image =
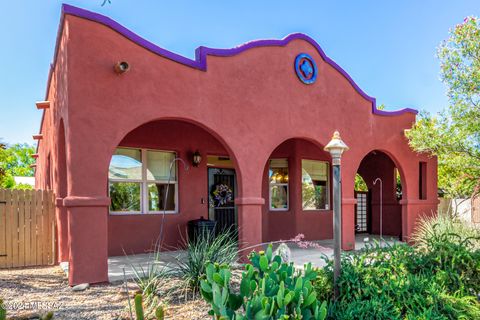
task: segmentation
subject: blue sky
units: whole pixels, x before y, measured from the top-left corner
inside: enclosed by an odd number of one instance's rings
[[[480,16],[480,4],[478,0],[436,1],[401,0],[393,1],[332,1],[273,1],[269,0],[207,1],[115,0],[102,7],[103,0],[80,0],[64,2],[107,15],[138,34],[164,48],[193,59],[195,48],[201,45],[220,48],[229,48],[254,39],[281,38],[293,32],[303,32],[315,39],[329,56],[345,69],[366,93],[377,98],[377,103],[386,105],[388,110],[406,107],[435,112],[440,110],[447,105],[444,86],[439,80],[439,63],[435,56],[436,48],[440,42],[448,37],[448,30],[468,15]],[[0,138],[8,143],[25,142],[32,143],[31,135],[38,132],[42,112],[36,110],[34,102],[44,99],[49,65],[52,60],[62,1],[17,0],[2,0],[0,15],[0,37],[2,44],[0,54],[3,70],[0,80]]]

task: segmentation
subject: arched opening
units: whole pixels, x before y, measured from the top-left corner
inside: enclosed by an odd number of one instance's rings
[[[333,237],[332,216],[331,179],[330,175],[331,169],[331,158],[329,153],[324,151],[321,145],[313,141],[301,138],[293,138],[283,142],[274,149],[265,165],[263,176],[262,195],[265,200],[265,204],[263,208],[263,241],[269,241],[284,240],[292,238],[299,234],[303,234],[307,240],[331,239]]]
[[[357,201],[355,208],[355,233],[364,233],[386,237],[402,238],[402,206],[400,203],[402,196],[402,180],[399,169],[393,159],[386,153],[378,150],[374,150],[365,156],[360,163],[355,180],[355,197]]]
[[[57,146],[57,171],[58,181],[56,193],[58,197],[63,198],[67,196],[68,185],[66,172],[67,168],[66,159],[66,146],[65,129],[63,119],[61,119],[59,124]]]
[[[67,196],[68,185],[67,176],[66,147],[65,129],[63,119],[61,118],[58,130],[57,151],[57,170],[56,174],[57,178],[56,189],[56,197],[62,200]],[[56,225],[57,231],[58,262],[68,261],[69,257],[68,234],[68,221],[66,208],[62,205],[56,207],[57,223]]]
[[[223,143],[207,130],[195,124],[174,119],[152,121],[135,128],[122,139],[113,153],[109,168],[108,191],[111,202],[109,210],[108,231],[109,255],[113,256],[134,253],[142,253],[151,250],[162,232],[161,250],[172,250],[179,249],[186,238],[188,221],[198,219],[207,219],[215,221],[217,232],[229,228],[237,228],[237,211],[234,201],[238,194],[239,174],[233,155]]]

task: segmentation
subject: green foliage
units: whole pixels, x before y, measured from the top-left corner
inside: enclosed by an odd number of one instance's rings
[[[357,191],[362,191],[366,192],[368,191],[368,187],[364,180],[363,179],[359,174],[356,174],[355,179],[354,190]]]
[[[42,317],[40,317],[40,320],[49,320],[53,319],[54,315],[54,313],[53,312],[49,312]]]
[[[206,271],[206,262],[230,265],[237,261],[237,249],[236,232],[232,231],[228,231],[222,232],[216,235],[206,230],[199,234],[196,239],[189,239],[186,243],[186,257],[180,257],[176,262],[176,268],[180,275],[184,280],[187,288],[194,292],[198,291],[201,277],[205,275]]]
[[[140,265],[131,264],[131,267],[133,271],[134,275],[134,280],[140,290],[142,295],[145,299],[144,304],[148,306],[147,311],[148,314],[153,311],[155,311],[155,309],[158,305],[158,298],[157,298],[160,288],[171,276],[171,272],[166,268],[154,262],[149,264],[145,268]],[[160,252],[156,252],[154,257],[154,261],[159,261],[161,253]]]
[[[405,244],[398,244],[384,248],[374,245],[360,252],[344,255],[342,263],[342,271],[339,281],[340,296],[331,306],[329,313],[330,319],[480,319],[480,304],[477,300],[477,296],[480,292],[480,250],[472,244],[474,239],[454,234],[451,228],[432,227],[432,233],[425,233],[420,246],[409,246]],[[322,297],[332,300],[331,291],[333,272],[333,262],[329,261],[323,272],[319,274],[314,284],[319,296],[323,293]],[[417,239],[423,238],[419,233]],[[325,292],[331,293],[325,297]]]
[[[311,264],[306,265],[303,274],[296,271],[292,264],[282,263],[280,256],[273,257],[271,244],[265,252],[253,252],[249,257],[252,264],[246,264],[241,280],[239,293],[232,292],[230,285],[231,272],[227,265],[223,265],[208,263],[206,269],[206,276],[201,282],[201,292],[203,297],[212,307],[210,314],[217,319],[233,319],[237,320],[248,319],[305,319],[320,320],[325,319],[327,311],[326,303],[320,303],[311,281],[318,277],[316,272],[312,269]]]
[[[452,218],[445,214],[439,213],[438,215],[430,216],[424,216],[420,217],[416,230],[412,237],[412,240],[417,248],[426,251],[431,251],[431,248],[441,242],[445,242],[464,245],[471,249],[480,249],[480,229],[472,226],[460,220]]]
[[[2,299],[0,299],[0,320],[6,320],[6,310],[4,306],[4,304]]]
[[[420,152],[425,152],[438,156],[439,187],[452,197],[468,196],[477,191],[480,185],[480,32],[480,21],[474,17],[467,17],[464,22],[458,25],[450,31],[450,37],[439,46],[438,54],[441,64],[441,77],[447,88],[450,105],[447,109],[437,115],[422,114],[408,135],[412,148]]]
[[[134,300],[135,311],[136,317],[137,320],[144,320],[143,300],[143,298],[141,294],[136,294]]]
[[[26,144],[15,144],[11,146],[8,146],[4,144],[0,144],[0,187],[5,188],[14,188],[15,184],[13,176],[33,176],[34,170],[29,166],[36,161],[30,156],[35,153],[35,149],[33,146]],[[25,185],[19,187],[26,190],[27,188]]]
[[[143,304],[143,299],[142,294],[136,294],[134,298],[136,320],[142,320],[146,319]],[[164,318],[164,310],[162,306],[158,306],[155,311],[155,316],[153,319],[159,320],[163,320]]]

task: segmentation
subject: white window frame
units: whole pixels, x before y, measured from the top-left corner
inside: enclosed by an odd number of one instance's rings
[[[148,159],[147,154],[148,151],[173,153],[175,158],[177,157],[177,153],[173,151],[146,148],[124,147],[120,146],[116,148],[140,150],[141,154],[141,161],[142,165],[141,170],[142,179],[121,179],[113,178],[115,179],[108,178],[108,184],[118,182],[123,182],[140,183],[140,211],[111,211],[109,207],[109,215],[131,215],[160,214],[164,214],[163,210],[157,211],[149,211],[149,198],[148,185],[157,183],[162,184],[173,184],[175,193],[174,202],[175,200],[175,209],[165,211],[165,214],[178,214],[178,204],[179,200],[178,189],[178,169],[176,161],[172,170],[175,170],[176,179],[169,182],[166,180],[147,180]],[[109,188],[109,197],[110,195],[110,186]]]
[[[282,212],[289,211],[290,207],[290,192],[289,188],[290,178],[287,183],[278,183],[276,182],[272,183],[270,177],[270,170],[271,160],[276,160],[274,159],[269,159],[268,162],[268,177],[269,201],[269,211],[278,212]],[[272,186],[286,186],[287,188],[287,207],[285,208],[272,208]],[[287,169],[288,173],[290,172],[288,159],[284,159],[287,160]]]
[[[326,206],[329,208],[317,209],[308,209],[303,208],[303,194],[302,185],[301,185],[300,184],[302,212],[303,211],[309,212],[318,211],[330,211],[332,210],[330,198],[331,187],[330,184],[331,169],[331,165],[329,161],[321,160],[314,159],[302,158],[300,162],[300,168],[301,178],[303,175],[303,167],[302,160],[305,160],[318,162],[322,162],[327,164],[327,178],[326,182],[327,190],[326,195],[327,201]],[[301,184],[303,183],[303,177],[300,182]]]

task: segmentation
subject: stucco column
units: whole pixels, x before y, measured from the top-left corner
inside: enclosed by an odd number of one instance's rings
[[[63,198],[56,198],[56,224],[57,232],[56,230],[57,240],[57,251],[58,253],[57,262],[67,262],[69,259],[68,233],[68,219],[67,208],[63,204]]]
[[[70,245],[69,266],[69,285],[76,285],[82,283],[98,283],[108,281],[108,234],[107,223],[108,207],[110,203],[110,199],[104,196],[94,197],[81,197],[69,196],[64,199],[63,204],[67,208],[68,216],[68,233]]]
[[[237,198],[235,201],[237,206],[238,212],[239,245],[239,249],[243,258],[253,250],[258,248],[257,246],[261,244],[263,240],[262,229],[262,208],[265,202],[264,198],[258,197],[253,197],[249,198]]]
[[[355,249],[355,220],[354,222],[355,214],[355,205],[357,202],[357,200],[353,198],[342,198],[342,249],[347,251]]]
[[[415,228],[419,218],[422,216],[431,216],[436,214],[436,209],[438,205],[439,201],[437,199],[433,200],[406,199],[405,199],[399,201],[402,206],[402,235],[403,241],[411,242],[411,237],[415,230]]]

